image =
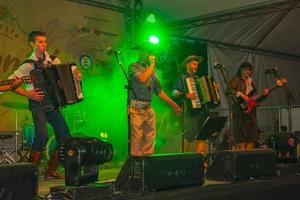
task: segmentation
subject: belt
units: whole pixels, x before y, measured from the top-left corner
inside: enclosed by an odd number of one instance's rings
[[[151,101],[147,101],[135,100],[131,100],[130,103],[130,107],[134,108],[135,109],[141,109],[145,110],[151,108]]]

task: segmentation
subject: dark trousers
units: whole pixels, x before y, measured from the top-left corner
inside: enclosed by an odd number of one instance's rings
[[[40,105],[32,104],[30,106],[35,127],[35,137],[34,141],[32,145],[32,150],[34,150],[40,152],[44,150],[44,147],[48,139],[47,121],[51,124],[52,128],[53,127],[57,143],[58,144],[65,138],[69,137],[70,136],[70,132],[68,128],[64,118],[61,113],[59,109],[49,112],[46,113],[41,107]]]

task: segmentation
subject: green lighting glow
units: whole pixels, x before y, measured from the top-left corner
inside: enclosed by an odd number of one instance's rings
[[[159,38],[157,36],[153,35],[152,34],[149,38],[149,42],[155,45],[159,43]]]
[[[156,22],[156,18],[154,14],[149,14],[146,18],[146,22],[149,23],[154,24]]]

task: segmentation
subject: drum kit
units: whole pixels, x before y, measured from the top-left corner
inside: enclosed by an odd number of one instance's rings
[[[0,102],[0,106],[6,107],[15,111],[15,130],[11,131],[0,131],[0,163],[8,163],[27,162],[29,159],[29,153],[35,137],[35,128],[33,124],[28,122],[23,125],[21,129],[19,127],[19,111],[28,109],[27,103],[17,102],[11,102],[7,101],[5,102]],[[50,131],[50,136],[45,148],[46,154],[46,159],[49,159],[51,152],[56,148],[56,142],[54,134]],[[78,127],[77,123],[82,124],[83,120],[81,116],[85,115],[75,112],[73,122],[72,120],[73,126],[72,124],[73,132]]]

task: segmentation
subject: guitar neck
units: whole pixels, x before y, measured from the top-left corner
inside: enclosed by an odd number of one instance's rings
[[[256,101],[264,97],[264,96],[263,92],[259,94],[254,96],[253,99]],[[278,87],[280,87],[276,84],[271,87],[266,89],[270,92],[268,93],[270,93],[276,89]]]
[[[7,85],[9,85],[13,83],[14,81],[14,79],[10,79],[6,80],[0,80],[0,86]]]
[[[13,84],[14,83],[16,79],[9,79],[5,80],[0,80],[0,86]],[[30,76],[24,76],[20,78],[20,81],[23,83],[30,83],[34,80],[31,79],[34,79]]]

